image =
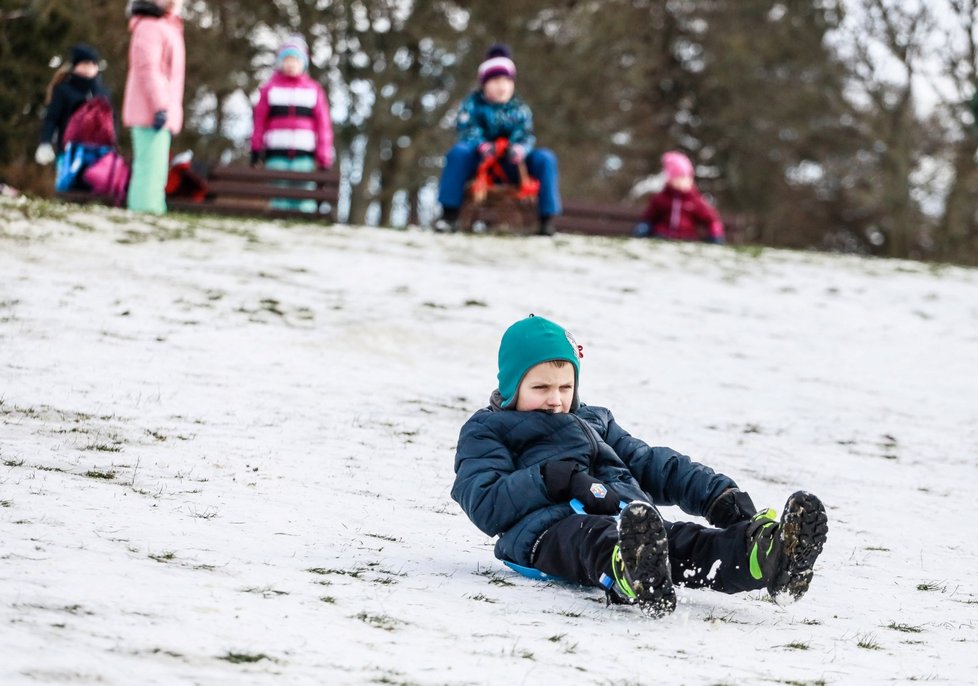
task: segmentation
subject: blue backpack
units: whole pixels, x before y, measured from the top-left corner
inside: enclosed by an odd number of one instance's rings
[[[113,146],[84,144],[73,142],[68,142],[65,147],[63,155],[59,157],[57,165],[55,187],[57,192],[62,192],[74,190],[90,190],[82,178],[82,172],[100,159],[106,154],[113,150]]]

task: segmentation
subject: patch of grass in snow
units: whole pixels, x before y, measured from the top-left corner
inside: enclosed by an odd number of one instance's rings
[[[387,631],[393,631],[400,626],[407,623],[387,615],[375,615],[365,612],[361,612],[356,615],[357,619],[371,626]]]
[[[156,440],[160,442],[164,442],[167,440],[167,436],[156,430],[146,429],[146,433],[150,436]]]
[[[876,642],[874,634],[866,634],[858,639],[857,643],[857,647],[868,650],[882,650],[880,644]]]
[[[5,460],[2,462],[3,466],[8,467],[19,467],[24,465],[24,459],[16,460],[11,459],[9,460]]]
[[[7,508],[12,507],[12,501],[10,500],[0,500],[0,507]]]
[[[818,680],[807,681],[787,680],[782,682],[788,686],[827,686],[827,681],[820,679]]]
[[[466,596],[468,598],[474,600],[488,603],[493,604],[498,602],[497,600],[480,593],[478,594]]]
[[[403,541],[403,539],[391,536],[379,534],[366,533],[363,535],[370,537],[375,538],[386,541],[399,543]]]
[[[885,627],[887,628],[906,633],[919,633],[923,632],[923,627],[914,626],[903,623],[897,623],[892,621]]]
[[[65,468],[49,466],[39,465],[34,465],[33,468],[40,471],[44,471],[66,473],[67,471]]]
[[[866,546],[863,550],[871,551],[886,552],[890,552],[890,549],[882,546]]]
[[[360,578],[365,570],[360,568],[352,570],[347,570],[328,568],[315,567],[306,569],[307,572],[320,575],[340,575],[349,576],[353,578]]]
[[[809,650],[810,648],[809,644],[804,642],[798,641],[793,641],[783,646],[786,648],[794,650]]]
[[[95,443],[89,444],[81,448],[84,451],[114,452],[121,452],[124,448],[122,446],[116,443],[111,444],[102,442],[97,442]]]
[[[174,551],[166,551],[158,554],[149,554],[148,558],[161,563],[166,563],[174,560],[176,556]]]
[[[270,598],[278,596],[289,595],[289,592],[274,589],[269,586],[263,587],[250,587],[241,589],[241,592],[248,593],[254,593],[260,595],[264,598]]]
[[[201,511],[196,508],[196,506],[188,507],[189,514],[193,517],[208,520],[218,517],[218,513],[216,509],[212,507],[208,507]]]
[[[735,624],[747,624],[747,623],[733,618],[735,612],[731,611],[723,615],[718,615],[714,613],[714,610],[711,611],[704,619],[704,621],[712,623],[717,623],[719,622]]]
[[[324,596],[319,598],[320,601],[329,604],[335,604],[336,600],[337,599],[333,596]]]
[[[93,470],[89,470],[85,472],[84,476],[95,479],[111,480],[116,477],[116,472],[111,470],[107,471]]]
[[[228,652],[224,655],[217,658],[235,664],[240,664],[255,663],[264,660],[273,660],[268,656],[262,653],[254,654],[244,653]]]
[[[487,578],[489,583],[492,584],[502,586],[512,586],[516,585],[495,571],[490,569],[479,571],[477,571],[476,574]]]
[[[942,592],[942,593],[946,591],[946,587],[939,582],[924,582],[917,585],[916,588],[919,591],[923,591],[927,592],[932,591],[938,591]]]
[[[743,245],[735,245],[729,247],[739,256],[744,256],[752,258],[757,258],[761,257],[764,251],[764,246],[745,244]]]

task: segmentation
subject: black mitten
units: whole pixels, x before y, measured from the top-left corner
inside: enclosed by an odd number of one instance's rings
[[[723,492],[709,507],[706,514],[706,519],[712,525],[722,529],[740,522],[749,520],[758,512],[748,493],[736,488],[731,488]]]
[[[606,514],[613,515],[618,513],[620,497],[614,490],[588,474],[582,465],[571,460],[558,460],[544,464],[541,471],[550,499],[557,503],[577,499],[582,503],[586,512],[592,514]]]
[[[571,496],[583,503],[585,511],[590,514],[617,515],[620,509],[619,505],[620,497],[616,491],[602,482],[592,477],[586,471],[579,471],[572,476],[570,486]]]
[[[570,490],[571,479],[575,472],[582,470],[582,466],[572,460],[556,460],[544,464],[541,468],[541,473],[543,477],[549,498],[553,501],[558,503],[567,501],[571,499]]]

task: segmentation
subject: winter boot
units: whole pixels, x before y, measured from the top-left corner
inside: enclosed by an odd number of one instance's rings
[[[786,592],[792,601],[801,598],[808,589],[813,575],[813,566],[822,549],[827,537],[827,518],[824,507],[817,496],[800,490],[789,497],[779,523],[775,520],[776,512],[772,509],[765,510],[754,516],[747,530],[747,548],[750,574],[757,581],[765,580],[770,595],[777,602],[783,601]]]
[[[458,223],[460,212],[460,208],[447,207],[443,207],[442,214],[440,218],[434,223],[433,228],[436,232],[443,233],[455,233],[458,229]]]
[[[633,501],[622,511],[618,525],[619,541],[612,553],[612,570],[614,578],[614,591],[627,602],[636,602],[645,613],[656,618],[670,613],[676,608],[676,594],[672,583],[668,555],[667,537],[661,517],[651,504],[640,501]]]
[[[553,224],[553,218],[550,216],[542,216],[539,218],[538,235],[545,236],[553,236],[555,232],[555,228]]]

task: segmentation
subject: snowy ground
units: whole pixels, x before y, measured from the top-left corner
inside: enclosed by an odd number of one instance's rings
[[[199,684],[861,684],[927,680],[956,684],[978,680],[978,581],[973,508],[978,500],[978,271],[813,254],[559,236],[549,239],[451,235],[189,217],[135,218],[122,211],[0,200],[0,683]],[[504,327],[533,311],[567,325],[585,347],[581,393],[586,403],[611,406],[621,424],[652,444],[669,445],[736,478],[758,504],[778,507],[799,486],[820,494],[827,506],[831,532],[810,591],[800,603],[781,609],[759,593],[735,596],[681,588],[678,612],[656,622],[627,607],[606,608],[598,591],[532,582],[507,571],[449,496],[457,431],[494,387],[496,345]]]

